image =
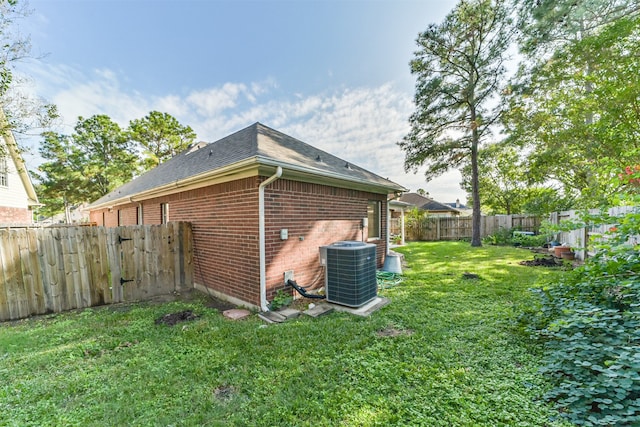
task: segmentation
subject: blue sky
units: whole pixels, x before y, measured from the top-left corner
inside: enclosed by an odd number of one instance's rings
[[[22,32],[31,36],[33,57],[19,64],[19,70],[30,76],[32,92],[57,105],[62,116],[59,132],[71,133],[78,117],[104,113],[123,126],[153,110],[167,112],[195,130],[199,140],[214,141],[258,121],[390,179],[414,191],[422,187],[438,200],[446,203],[465,198],[457,171],[426,184],[423,175],[403,172],[404,153],[395,145],[408,131],[408,117],[413,111],[414,79],[407,66],[416,49],[415,38],[431,23],[440,22],[455,5],[455,1],[406,0],[260,1],[185,1],[29,0],[33,12],[21,25]]]

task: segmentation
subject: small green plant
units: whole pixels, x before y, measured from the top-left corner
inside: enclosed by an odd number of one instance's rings
[[[510,240],[511,245],[515,246],[528,247],[541,247],[547,240],[546,236],[542,235],[535,235],[515,234],[515,232]]]
[[[270,310],[276,310],[282,307],[287,306],[293,301],[293,296],[287,293],[282,290],[278,290],[275,295],[273,299],[269,305]]]
[[[511,230],[502,227],[494,233],[483,238],[483,243],[496,246],[504,246],[510,244],[511,236]]]
[[[534,315],[529,315],[531,330],[546,344],[548,351],[543,372],[555,381],[555,386],[546,397],[556,403],[571,422],[587,426],[640,425],[640,240],[640,209],[633,210],[615,218],[606,213],[599,215],[583,215],[582,222],[587,225],[610,224],[609,230],[594,243],[596,254],[562,280],[538,290],[541,305]],[[636,196],[634,203],[640,202]]]
[[[543,245],[547,241],[547,237],[544,235],[531,235],[516,233],[518,230],[503,228],[501,227],[498,231],[483,238],[483,243],[488,245],[499,246],[511,246],[534,247],[538,247]]]

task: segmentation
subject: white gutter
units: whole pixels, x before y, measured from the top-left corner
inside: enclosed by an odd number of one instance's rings
[[[265,187],[282,176],[282,170],[281,166],[277,166],[275,174],[270,177],[259,185],[259,254],[260,258],[259,262],[260,266],[260,309],[264,312],[269,311],[266,295],[266,267],[265,216],[265,212],[264,191]]]
[[[396,192],[405,192],[409,190],[399,185],[396,187],[391,187],[378,182],[373,181],[372,179],[355,177],[330,171],[326,171],[316,168],[306,166],[302,166],[281,162],[277,162],[269,158],[258,156],[256,158],[260,165],[275,166],[285,164],[288,172],[292,171],[299,172],[303,174],[310,174],[316,178],[315,182],[317,182],[317,177],[319,176],[336,180],[359,184],[372,189],[374,188],[386,190],[388,195],[390,193],[389,189]],[[372,174],[378,178],[384,180],[382,177]],[[366,191],[376,192],[377,191],[365,190]]]

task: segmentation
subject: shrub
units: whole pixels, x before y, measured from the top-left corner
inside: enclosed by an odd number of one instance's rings
[[[555,386],[546,397],[555,402],[573,423],[585,425],[640,425],[640,295],[640,211],[636,210],[618,217],[610,217],[606,214],[584,217],[587,224],[616,224],[596,242],[596,254],[558,283],[549,285],[537,291],[540,296],[540,307],[530,317],[530,327],[537,337],[545,341],[548,351],[543,372],[555,380]]]
[[[542,235],[533,235],[513,234],[512,238],[511,238],[510,242],[513,246],[534,247],[541,247],[547,240],[546,236]]]
[[[510,245],[511,237],[511,231],[512,230],[500,227],[498,231],[492,234],[487,236],[482,239],[485,244],[502,246],[506,245]]]
[[[498,231],[491,235],[489,235],[483,238],[483,244],[502,246],[513,246],[536,247],[542,246],[547,240],[547,236],[543,235],[529,235],[514,233],[515,229],[507,229],[501,227]]]

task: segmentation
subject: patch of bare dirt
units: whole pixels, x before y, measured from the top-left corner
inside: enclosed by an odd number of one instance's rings
[[[224,312],[224,311],[236,308],[237,307],[233,304],[229,302],[219,299],[212,297],[210,297],[206,305],[207,308],[215,309],[219,311],[220,312]]]
[[[173,326],[178,323],[182,322],[195,320],[199,317],[190,310],[185,310],[185,311],[167,314],[155,320],[155,324],[165,324],[169,326]]]
[[[563,261],[552,256],[545,256],[543,257],[536,257],[532,260],[526,260],[519,262],[520,265],[529,266],[555,267],[563,266]]]
[[[407,329],[401,329],[389,326],[381,330],[377,331],[377,336],[382,337],[393,337],[402,336],[404,335],[409,336],[413,334],[413,330]]]
[[[235,393],[236,389],[232,386],[226,385],[221,385],[217,387],[216,387],[213,392],[215,398],[219,400],[227,400],[231,398]]]

